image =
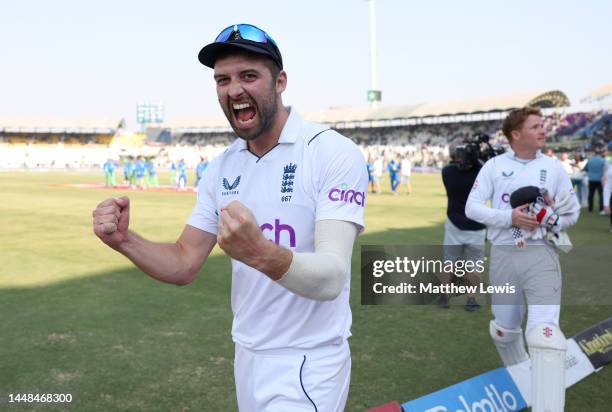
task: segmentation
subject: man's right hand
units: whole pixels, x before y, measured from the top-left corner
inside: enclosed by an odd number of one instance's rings
[[[109,198],[100,203],[93,212],[93,231],[102,241],[113,249],[117,249],[121,244],[127,240],[129,221],[129,198],[124,196],[119,198]]]
[[[517,227],[530,231],[534,230],[539,225],[536,217],[529,214],[526,211],[530,205],[525,204],[512,209],[512,224]]]

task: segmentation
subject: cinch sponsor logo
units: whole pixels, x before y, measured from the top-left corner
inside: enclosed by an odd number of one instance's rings
[[[263,233],[267,230],[274,232],[274,243],[280,246],[281,233],[285,232],[289,235],[289,243],[290,247],[296,247],[296,234],[294,229],[291,225],[285,224],[280,223],[280,219],[275,219],[274,224],[266,223],[262,224],[260,227]]]
[[[359,192],[351,189],[346,191],[348,185],[344,184],[340,185],[340,187],[336,187],[330,190],[328,194],[328,199],[335,202],[340,201],[347,203],[355,203],[358,205],[363,207],[365,203],[365,192]]]

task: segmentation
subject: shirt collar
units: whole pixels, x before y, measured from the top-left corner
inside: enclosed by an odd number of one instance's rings
[[[297,110],[295,110],[290,106],[288,106],[287,109],[289,111],[289,115],[284,125],[278,140],[278,144],[290,144],[295,143],[300,130],[300,126],[302,122],[301,118],[297,112]],[[246,140],[238,137],[238,142],[237,147],[239,151],[247,150],[248,149]]]
[[[534,159],[522,159],[518,158],[512,148],[510,146],[506,152],[509,157],[513,160],[523,163],[528,162]],[[536,153],[536,155],[535,159],[537,159],[538,159],[543,156],[543,155],[539,149],[538,149]]]

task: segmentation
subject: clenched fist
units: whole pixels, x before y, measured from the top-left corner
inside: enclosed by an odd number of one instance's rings
[[[243,262],[253,267],[254,261],[262,254],[262,249],[268,242],[263,235],[259,226],[252,212],[244,205],[237,201],[233,201],[225,207],[221,209],[220,214],[219,230],[217,236],[217,241],[219,245],[230,257]]]
[[[93,212],[93,231],[104,243],[115,249],[126,240],[128,231],[129,221],[129,197],[121,197],[119,198],[109,198],[100,203]]]

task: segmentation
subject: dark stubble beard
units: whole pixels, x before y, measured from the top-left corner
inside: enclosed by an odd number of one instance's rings
[[[258,127],[252,130],[248,131],[238,128],[235,122],[233,110],[229,101],[227,105],[222,105],[223,110],[234,132],[241,138],[247,141],[255,140],[271,127],[278,112],[277,101],[277,96],[273,87],[268,97],[256,105],[257,113],[261,121]],[[251,101],[255,101],[252,97]]]

